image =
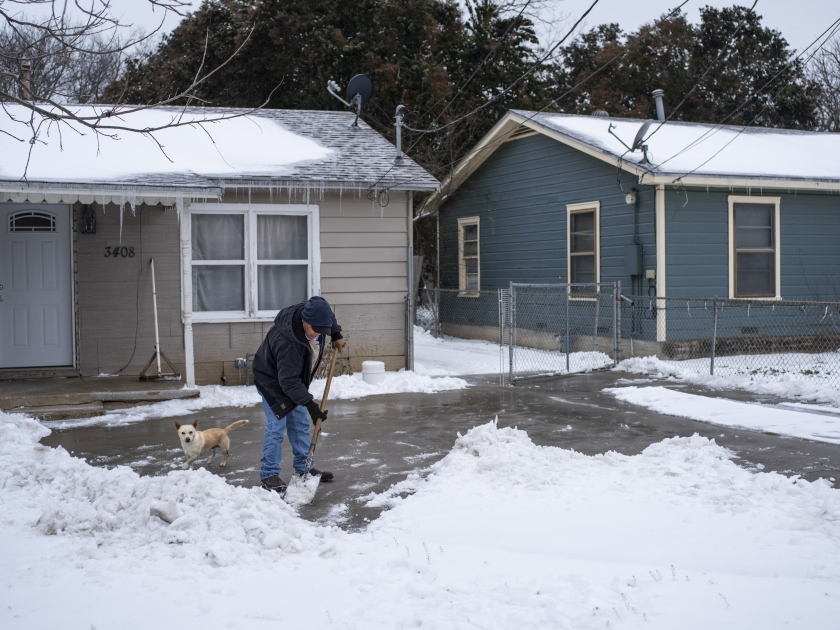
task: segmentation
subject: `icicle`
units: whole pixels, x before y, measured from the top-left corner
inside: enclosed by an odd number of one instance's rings
[[[342,186],[340,182],[339,187],[339,210],[340,216],[342,213]]]
[[[751,303],[748,303],[748,313],[747,315],[749,319],[750,313]]]
[[[119,220],[119,242],[121,246],[121,241],[123,226],[123,222],[124,204],[122,201],[120,205]]]

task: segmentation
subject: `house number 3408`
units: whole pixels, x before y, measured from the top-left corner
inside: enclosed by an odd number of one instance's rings
[[[131,258],[135,256],[134,246],[129,247],[125,246],[119,247],[115,247],[105,246],[105,252],[104,257],[114,257]]]

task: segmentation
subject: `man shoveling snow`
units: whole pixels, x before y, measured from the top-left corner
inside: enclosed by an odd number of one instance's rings
[[[256,387],[262,397],[266,421],[266,428],[260,470],[261,487],[284,494],[288,486],[280,479],[283,438],[287,429],[294,457],[294,467],[296,475],[303,476],[311,442],[308,421],[326,420],[327,411],[322,411],[308,390],[322,357],[326,334],[331,336],[333,349],[340,352],[345,344],[340,327],[327,301],[318,295],[305,302],[288,307],[280,311],[255,356],[253,366]],[[325,482],[333,480],[333,473],[314,469],[314,461],[309,473]],[[313,367],[313,351],[309,343],[318,340],[318,353]]]

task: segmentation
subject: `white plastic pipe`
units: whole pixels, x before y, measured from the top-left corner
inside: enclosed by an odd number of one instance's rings
[[[180,224],[181,267],[182,313],[182,322],[184,326],[184,340],[186,379],[186,387],[191,389],[195,388],[194,350],[192,319],[192,284],[190,262],[190,238],[191,234],[190,223],[190,217],[188,206],[184,202],[183,197],[178,196],[176,202]]]

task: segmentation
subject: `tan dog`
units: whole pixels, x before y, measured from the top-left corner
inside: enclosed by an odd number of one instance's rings
[[[225,467],[229,456],[230,442],[228,432],[249,422],[245,419],[236,421],[223,429],[219,428],[213,428],[203,431],[197,431],[198,420],[194,421],[191,425],[187,424],[183,425],[175,420],[175,425],[178,432],[182,447],[188,459],[183,466],[184,470],[190,468],[193,462],[200,457],[202,453],[211,450],[211,455],[207,463],[213,463],[218,448],[222,450],[224,458],[220,465]]]

